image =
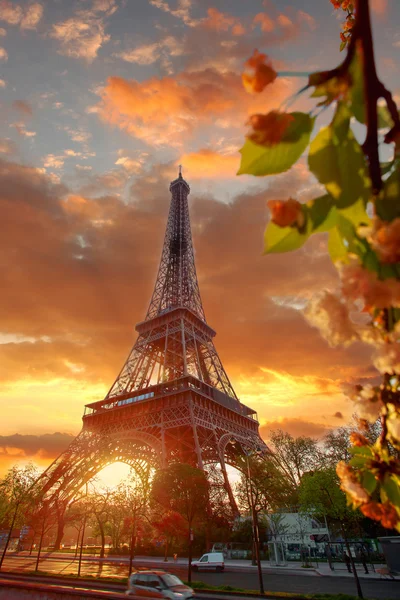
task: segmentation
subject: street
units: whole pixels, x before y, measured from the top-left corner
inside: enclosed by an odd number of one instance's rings
[[[280,573],[263,571],[264,587],[267,592],[287,592],[308,594],[313,593],[339,593],[356,595],[356,590],[353,578],[339,575],[330,576],[326,575],[322,576],[315,573],[302,574],[287,571]],[[214,586],[225,585],[254,590],[258,589],[258,583],[257,572],[250,570],[237,570],[231,566],[223,573],[193,573],[193,580],[207,583]],[[127,564],[125,560],[101,561],[91,558],[82,561],[81,576],[123,578],[127,576]],[[380,579],[361,579],[362,590],[366,598],[375,598],[379,600],[398,599],[400,595],[400,581],[395,581]],[[56,575],[68,575],[77,573],[78,561],[73,558],[64,555],[52,556],[43,555],[39,569]],[[3,565],[3,572],[30,573],[35,569],[36,557],[27,555],[7,556]],[[164,563],[159,563],[157,567],[175,573],[182,579],[187,580],[187,570],[184,564]],[[134,569],[147,568],[152,568],[145,562],[135,558]],[[101,582],[102,589],[121,589],[118,585]]]

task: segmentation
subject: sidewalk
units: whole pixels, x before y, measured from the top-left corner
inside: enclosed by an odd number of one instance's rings
[[[312,562],[310,568],[304,568],[301,561],[289,562],[285,565],[280,566],[271,564],[267,561],[261,561],[262,571],[266,573],[285,573],[306,576],[345,577],[354,578],[353,573],[349,573],[346,567],[343,563],[334,563],[334,571],[331,570],[328,563]],[[172,557],[168,559],[168,563],[161,557],[136,556],[134,562],[152,564],[166,569],[168,564],[182,566],[187,566],[187,558],[179,558],[175,564]],[[360,579],[375,579],[379,580],[390,579],[393,577],[377,572],[377,570],[387,570],[386,564],[378,564],[373,567],[368,565],[369,574],[365,574],[364,569],[361,565],[356,565],[358,575]],[[257,567],[251,564],[250,560],[236,560],[225,559],[225,566],[227,570],[246,571],[256,571]],[[400,576],[394,576],[393,579],[400,581]]]
[[[387,566],[383,564],[368,565],[369,574],[366,574],[362,565],[356,564],[356,568],[359,579],[372,579],[385,580],[383,579],[400,581],[400,576],[393,576],[386,574],[387,570]],[[353,572],[349,573],[346,567],[343,563],[334,563],[334,570],[332,571],[327,563],[319,563],[318,567],[316,570],[321,576],[344,577],[354,578]]]
[[[294,562],[291,561],[284,565],[279,566],[270,564],[269,561],[261,561],[261,564],[263,572],[281,572],[293,573],[300,575],[311,575],[313,574],[321,576],[340,577],[345,577],[354,578],[353,572],[349,573],[346,567],[343,563],[333,563],[334,570],[331,570],[328,563],[311,561],[311,568],[304,568],[301,561]],[[384,564],[368,565],[369,574],[366,574],[363,566],[356,564],[357,575],[361,579],[392,579],[391,575],[384,575],[378,571],[382,570],[387,571],[387,566]],[[235,567],[239,567],[245,569],[257,569],[249,561],[243,560],[225,560],[225,566],[230,568]],[[400,576],[394,576],[393,579],[400,581]]]

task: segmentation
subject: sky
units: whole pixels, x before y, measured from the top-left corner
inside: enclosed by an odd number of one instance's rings
[[[270,430],[279,427],[293,434],[319,436],[349,421],[353,406],[341,393],[341,383],[375,378],[368,349],[358,344],[349,348],[330,348],[301,314],[312,294],[336,287],[336,276],[328,258],[324,236],[312,240],[294,254],[262,256],[263,234],[268,219],[267,200],[294,197],[303,202],[319,194],[320,188],[307,169],[305,156],[286,174],[267,179],[236,176],[248,115],[278,108],[305,83],[304,77],[281,76],[259,96],[246,93],[240,80],[244,62],[256,48],[269,55],[277,71],[302,73],[336,66],[341,59],[339,48],[340,21],[329,0],[44,0],[37,2],[0,0],[0,343],[0,473],[12,465],[30,460],[43,467],[59,454],[80,430],[84,404],[104,398],[135,340],[134,325],[145,317],[159,262],[170,199],[169,182],[177,176],[179,163],[191,188],[189,200],[198,276],[207,321],[217,332],[215,344],[239,398],[258,412],[261,433],[266,440]],[[374,31],[380,76],[400,99],[400,3],[396,0],[372,0]],[[302,96],[293,107],[308,110],[313,104]],[[318,122],[317,130],[327,122],[328,112]]]

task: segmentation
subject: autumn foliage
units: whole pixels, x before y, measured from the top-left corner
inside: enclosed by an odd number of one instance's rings
[[[308,321],[318,328],[331,346],[361,342],[371,345],[373,365],[382,378],[374,384],[352,386],[345,391],[354,403],[359,419],[360,431],[351,436],[351,460],[338,463],[337,472],[350,505],[388,528],[400,530],[400,313],[400,121],[393,95],[377,77],[368,0],[330,0],[335,9],[344,11],[341,36],[341,50],[348,49],[343,62],[335,68],[311,74],[308,83],[298,94],[309,92],[316,105],[310,113],[287,113],[277,110],[249,117],[250,130],[242,150],[239,174],[270,175],[286,172],[307,150],[309,169],[324,189],[324,195],[302,204],[296,198],[268,202],[271,215],[265,234],[265,253],[293,251],[300,247],[315,233],[327,234],[329,253],[338,273],[340,285],[336,293],[324,291],[309,302],[305,315]],[[256,50],[247,63],[243,79],[246,88],[257,93],[275,81],[276,75],[268,58]],[[315,128],[320,111],[332,109],[332,120],[327,127]],[[368,441],[368,429],[378,418],[381,425],[381,433],[375,444]],[[386,145],[392,156],[385,162],[381,162],[381,144]],[[358,141],[362,128],[365,134],[363,144]],[[357,137],[352,129],[357,123]]]

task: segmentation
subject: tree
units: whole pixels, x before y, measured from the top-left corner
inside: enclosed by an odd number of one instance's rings
[[[349,534],[362,515],[359,511],[354,511],[348,506],[345,493],[341,490],[339,478],[334,468],[327,469],[308,473],[303,476],[300,488],[300,506],[302,511],[311,515],[318,517],[325,517],[329,520],[331,525],[336,525],[344,539],[348,555],[352,564],[353,572],[356,582],[358,594],[362,598],[362,593],[356,570],[348,541]]]
[[[372,445],[366,435],[355,432],[351,437],[350,462],[339,461],[337,472],[350,505],[388,528],[400,530],[400,458],[390,453],[389,445],[400,451],[400,159],[400,116],[392,94],[378,78],[376,66],[368,0],[331,0],[334,8],[345,12],[341,49],[347,51],[344,60],[335,68],[311,74],[306,85],[299,93],[310,92],[317,104],[310,113],[273,111],[249,117],[250,130],[241,152],[240,174],[263,176],[286,172],[308,150],[308,167],[324,189],[323,195],[304,204],[293,198],[268,202],[271,218],[265,233],[265,253],[287,252],[300,248],[312,234],[327,233],[329,254],[339,274],[340,288],[336,293],[325,291],[310,301],[304,315],[316,327],[331,346],[346,345],[361,341],[374,347],[374,366],[381,375],[380,385],[359,385],[349,387],[348,394],[366,428],[380,418],[383,427],[377,441]],[[249,91],[260,93],[279,76],[265,55],[256,50],[246,64],[247,70],[243,75],[243,83]],[[333,120],[311,139],[319,112],[328,107],[333,107]],[[380,163],[381,142],[393,152],[388,162]],[[350,318],[350,313],[361,312],[370,320]],[[364,142],[358,143],[360,126],[364,126]]]
[[[351,456],[349,449],[351,444],[350,437],[353,430],[347,426],[342,426],[326,434],[322,441],[323,443],[324,457],[328,465],[334,468],[338,462],[342,460],[346,461],[350,460]]]
[[[224,478],[219,465],[213,464],[208,464],[206,474],[209,484],[209,510],[207,510],[206,540],[206,548],[209,552],[212,541],[219,541],[229,539],[237,515],[233,510],[227,494]]]
[[[55,502],[55,510],[57,521],[57,530],[56,539],[54,545],[55,550],[60,550],[62,540],[64,535],[64,531],[66,523],[66,509],[68,505],[68,500],[62,500],[58,497],[56,497]]]
[[[109,497],[109,505],[108,503],[109,510],[107,524],[107,532],[111,537],[111,544],[114,549],[118,550],[121,544],[123,531],[126,517],[128,517],[123,490],[117,488],[116,490],[112,491]]]
[[[35,571],[38,571],[42,548],[45,535],[53,528],[56,523],[56,513],[52,508],[48,500],[38,498],[31,506],[31,511],[29,515],[25,516],[29,525],[30,525],[35,533],[39,535],[39,542],[36,560]]]
[[[75,557],[77,556],[79,548],[80,540],[82,545],[81,534],[86,516],[87,519],[90,510],[88,501],[86,497],[80,495],[70,501],[66,510],[65,520],[67,524],[77,530],[77,538],[75,552]]]
[[[267,533],[268,537],[275,541],[280,537],[284,536],[289,531],[289,525],[285,521],[284,514],[279,512],[268,514],[267,521]]]
[[[231,538],[233,542],[237,542],[251,544],[253,533],[253,527],[251,519],[245,518],[236,522],[234,525]]]
[[[117,489],[117,493],[119,497],[118,502],[122,504],[125,508],[126,513],[130,522],[131,531],[130,532],[130,549],[129,576],[132,571],[132,564],[136,542],[137,529],[139,524],[145,517],[148,509],[150,485],[149,480],[150,471],[148,469],[141,477],[132,470],[131,471],[126,483],[120,484]]]
[[[9,533],[0,559],[0,569],[8,548],[12,533],[13,528],[23,523],[24,513],[29,509],[33,499],[28,495],[28,491],[33,485],[38,476],[37,469],[31,463],[26,466],[21,468],[17,466],[11,468],[0,482],[0,524],[4,527],[9,529]]]
[[[178,512],[168,511],[158,521],[152,522],[158,535],[164,538],[165,542],[164,553],[164,560],[168,561],[168,550],[175,540],[187,536],[187,525],[185,520]]]
[[[247,472],[243,465],[240,481],[237,485],[237,491],[239,504],[246,512],[250,513],[252,509],[250,497],[250,484],[252,487],[252,492],[254,507],[257,513],[264,512],[269,513],[282,508],[291,504],[293,497],[293,491],[292,482],[288,481],[286,474],[278,466],[276,460],[269,456],[265,457],[248,457],[250,465],[251,483],[248,479]]]
[[[237,486],[238,500],[241,507],[246,513],[251,515],[253,526],[253,533],[252,538],[253,542],[252,551],[253,564],[257,564],[259,572],[260,584],[260,591],[263,590],[261,567],[259,561],[261,546],[261,527],[267,529],[267,522],[263,515],[284,506],[293,495],[293,490],[287,479],[275,460],[271,456],[261,457],[255,455],[244,458],[241,471],[241,479]]]
[[[111,491],[107,488],[101,491],[92,486],[89,497],[90,511],[95,531],[97,530],[101,540],[100,558],[104,558],[105,552],[105,543],[106,527],[109,517],[109,504],[111,493]]]
[[[351,451],[352,439],[354,435],[363,436],[368,442],[372,446],[378,442],[382,433],[382,426],[380,418],[372,423],[366,423],[360,421],[354,414],[352,420],[349,425],[340,427],[329,432],[323,439],[323,456],[325,461],[331,466],[335,466],[340,461],[349,462],[353,455]],[[390,455],[399,459],[400,452],[388,441],[387,449]]]
[[[166,468],[157,472],[152,483],[151,495],[153,500],[158,503],[166,509],[181,514],[187,523],[188,533],[189,558],[188,567],[188,581],[191,582],[191,567],[193,532],[194,522],[205,521],[207,514],[209,499],[209,483],[204,472],[199,469],[187,464],[173,463]]]
[[[317,468],[321,462],[322,456],[317,440],[304,436],[294,437],[288,433],[278,429],[270,432],[270,439],[273,452],[271,459],[275,461],[282,472],[284,472],[294,491],[298,489],[303,475],[308,471]]]

